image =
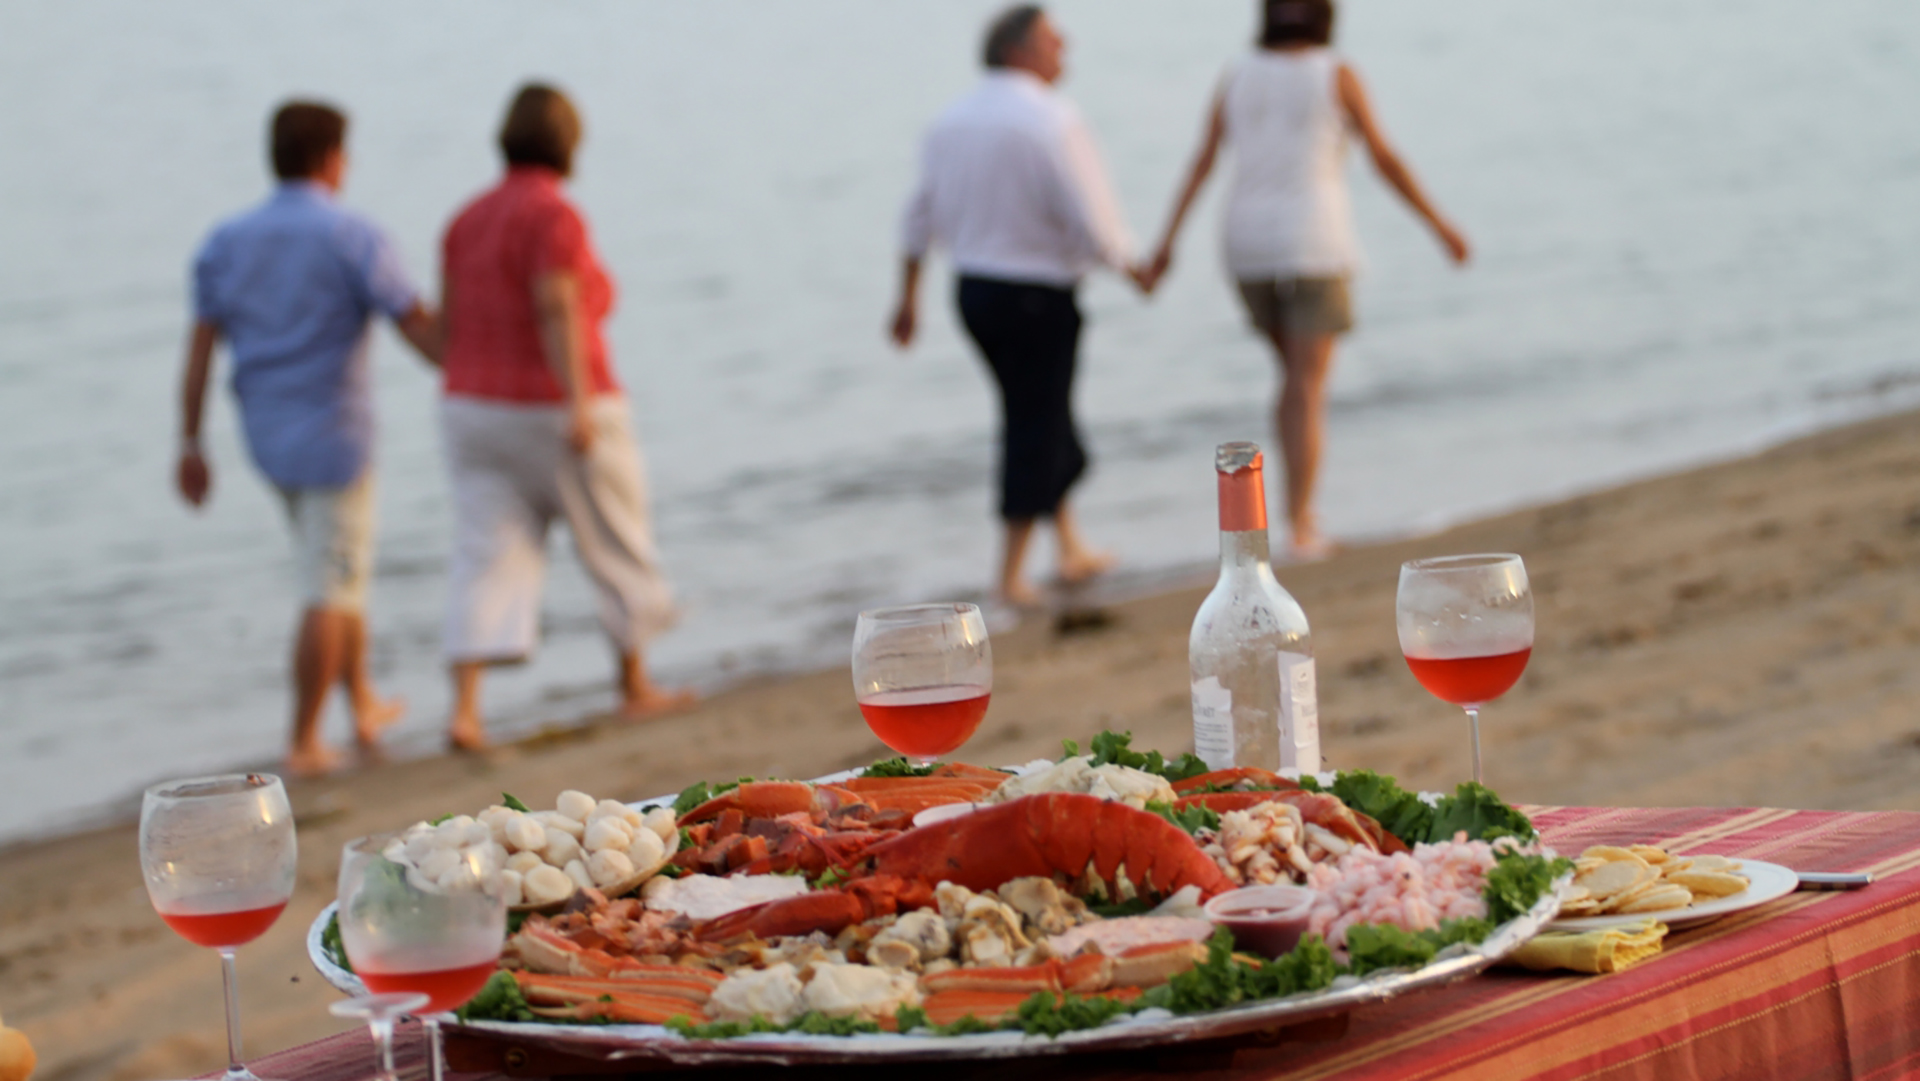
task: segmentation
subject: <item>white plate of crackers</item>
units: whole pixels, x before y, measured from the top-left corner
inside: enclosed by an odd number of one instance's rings
[[[1575,861],[1575,876],[1563,898],[1560,916],[1546,925],[1544,931],[1580,932],[1610,928],[1654,918],[1675,929],[1692,926],[1771,901],[1796,890],[1798,876],[1788,868],[1758,860],[1709,855],[1678,855],[1649,845],[1601,846],[1588,847]]]

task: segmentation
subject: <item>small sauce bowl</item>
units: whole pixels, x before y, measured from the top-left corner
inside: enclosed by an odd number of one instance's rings
[[[1278,958],[1292,951],[1307,929],[1311,910],[1319,895],[1316,891],[1298,886],[1277,884],[1239,888],[1217,895],[1206,903],[1203,910],[1207,918],[1231,931],[1240,948],[1271,958]]]

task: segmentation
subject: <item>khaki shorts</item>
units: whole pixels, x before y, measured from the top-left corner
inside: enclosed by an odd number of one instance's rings
[[[369,466],[358,480],[343,488],[280,489],[294,535],[297,573],[303,597],[309,606],[361,611],[365,608],[372,572],[374,520],[374,494],[373,471]]]
[[[1353,325],[1347,278],[1341,277],[1297,277],[1282,279],[1245,279],[1237,281],[1238,289],[1253,326],[1264,333],[1277,337],[1307,337],[1336,335],[1349,331]]]

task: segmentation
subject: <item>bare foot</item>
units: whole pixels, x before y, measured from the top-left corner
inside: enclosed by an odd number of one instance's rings
[[[691,689],[673,689],[649,688],[641,693],[628,695],[620,705],[618,712],[622,719],[630,722],[651,720],[686,709],[699,701],[699,695]]]
[[[371,699],[355,708],[356,739],[362,749],[368,749],[376,744],[382,732],[402,719],[407,711],[406,699],[397,697],[389,699]]]
[[[317,745],[307,748],[295,749],[288,754],[284,766],[288,774],[297,778],[308,778],[321,776],[339,769],[344,764],[340,753],[324,745]]]
[[[1000,600],[1005,604],[1017,610],[1030,612],[1042,608],[1042,598],[1039,592],[1030,585],[1021,581],[1002,582],[999,591]]]
[[[486,749],[490,744],[483,725],[477,720],[471,718],[457,719],[450,722],[448,736],[450,749],[459,752],[476,752]]]
[[[1060,563],[1059,578],[1063,584],[1072,585],[1082,584],[1105,573],[1115,565],[1117,559],[1110,553],[1094,551],[1084,551],[1071,557],[1063,558]]]
[[[1296,535],[1289,545],[1287,552],[1287,561],[1293,563],[1309,563],[1324,560],[1337,553],[1341,549],[1338,544],[1322,535],[1316,534]]]

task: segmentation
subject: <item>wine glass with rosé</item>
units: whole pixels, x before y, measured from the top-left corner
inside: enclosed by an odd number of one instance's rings
[[[345,846],[339,877],[337,914],[343,946],[355,973],[372,994],[354,1002],[363,1003],[382,1062],[390,1061],[391,1015],[383,1020],[373,1001],[396,992],[425,995],[425,1003],[408,1011],[421,1019],[429,1046],[432,1081],[440,1081],[444,1072],[437,1015],[461,1006],[478,993],[496,971],[506,936],[507,904],[501,875],[480,849],[446,847],[409,853],[407,839],[395,833],[362,838]]]
[[[853,643],[852,672],[856,701],[869,727],[882,742],[918,765],[926,765],[962,746],[977,729],[987,711],[992,687],[992,653],[981,609],[969,603],[941,603],[871,610],[859,614]]]
[[[259,1081],[242,1063],[234,951],[268,931],[289,902],[295,883],[297,853],[293,814],[280,778],[264,774],[231,774],[170,782],[149,788],[144,794],[139,835],[140,858],[149,898],[163,921],[188,941],[217,950],[221,958],[228,1036],[227,1081]]]
[[[1479,713],[1485,704],[1503,695],[1516,683],[1529,661],[1534,639],[1534,603],[1523,561],[1518,555],[1497,553],[1453,556],[1408,561],[1401,568],[1396,603],[1397,631],[1402,651],[1414,676],[1432,695],[1463,708],[1470,722],[1474,782],[1482,782]]]

